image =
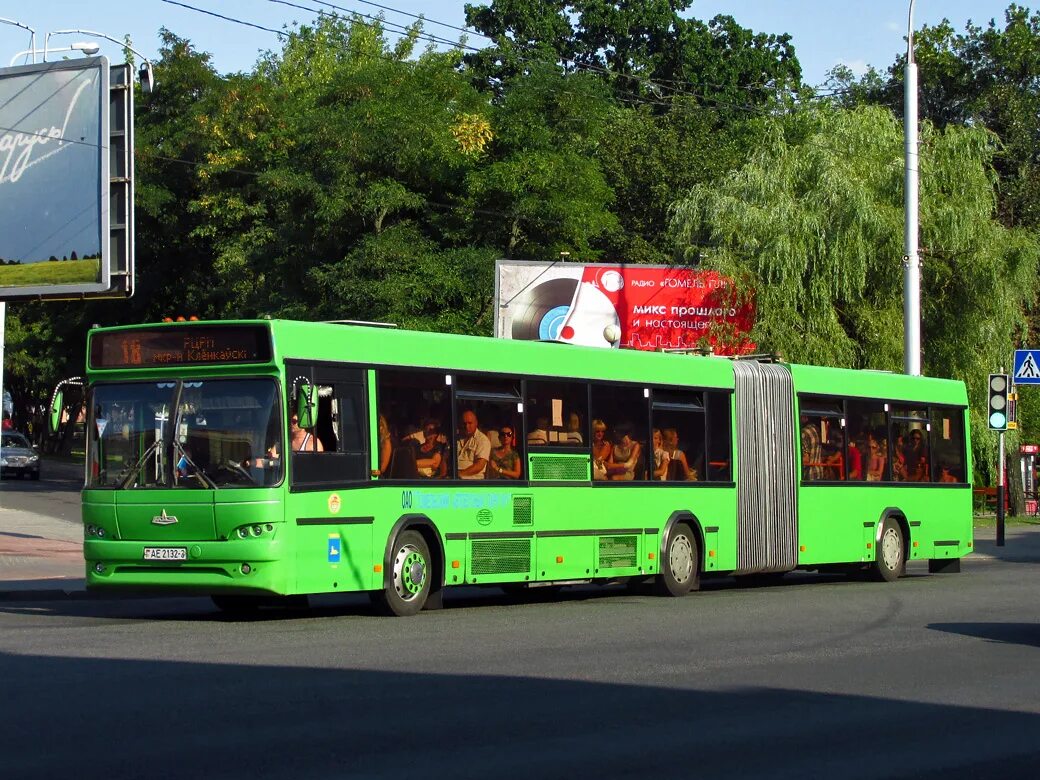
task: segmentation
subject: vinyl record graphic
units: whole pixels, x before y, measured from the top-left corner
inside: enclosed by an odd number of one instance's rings
[[[579,283],[577,279],[565,279],[557,278],[539,284],[522,293],[509,307],[514,310],[512,321],[512,338],[523,340],[554,340],[558,338],[570,308]]]

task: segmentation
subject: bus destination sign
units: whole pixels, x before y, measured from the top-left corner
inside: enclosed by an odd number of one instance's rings
[[[187,365],[213,365],[268,362],[271,358],[271,346],[269,332],[264,326],[216,326],[164,327],[151,330],[94,333],[91,341],[90,360],[91,367],[97,369],[130,368],[144,368]]]

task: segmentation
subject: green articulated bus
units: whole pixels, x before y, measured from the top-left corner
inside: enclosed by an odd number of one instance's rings
[[[244,610],[302,595],[368,591],[392,615],[439,607],[445,586],[492,585],[516,589],[579,583],[652,582],[663,595],[683,596],[708,575],[779,576],[794,569],[866,571],[883,580],[897,580],[909,559],[929,560],[929,571],[956,571],[973,544],[966,390],[958,381],[753,360],[606,349],[405,331],[356,324],[267,321],[182,322],[91,330],[88,340],[86,481],[82,496],[87,584],[90,589],[162,589],[209,594],[222,609]],[[62,408],[62,392],[54,393],[52,417]]]

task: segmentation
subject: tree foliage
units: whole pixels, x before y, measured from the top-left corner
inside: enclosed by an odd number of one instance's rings
[[[794,361],[897,371],[902,369],[903,204],[902,127],[892,114],[874,106],[849,110],[822,108],[772,123],[767,142],[744,167],[713,185],[699,185],[675,205],[673,227],[688,253],[702,253],[708,265],[740,278],[745,289],[754,291],[758,319],[751,337],[761,346]],[[1040,246],[1032,232],[1004,227],[995,217],[995,137],[983,129],[950,126],[940,132],[927,123],[922,129],[921,170],[922,318],[923,365],[925,374],[964,379],[974,400],[973,427],[982,431],[986,367],[1000,364],[1014,338],[1025,329],[1024,308],[1035,299]]]

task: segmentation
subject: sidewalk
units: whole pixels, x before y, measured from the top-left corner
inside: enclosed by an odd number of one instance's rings
[[[84,586],[84,564],[82,548],[82,528],[79,524],[37,513],[0,506],[0,600],[48,597],[53,598],[71,597],[73,593],[87,595]]]
[[[89,598],[84,583],[84,563],[82,555],[82,529],[80,524],[38,513],[0,506],[0,601],[76,598]],[[1005,547],[996,547],[994,528],[975,528],[975,552],[965,561],[1040,562],[1040,525],[1016,525],[1007,527]]]

